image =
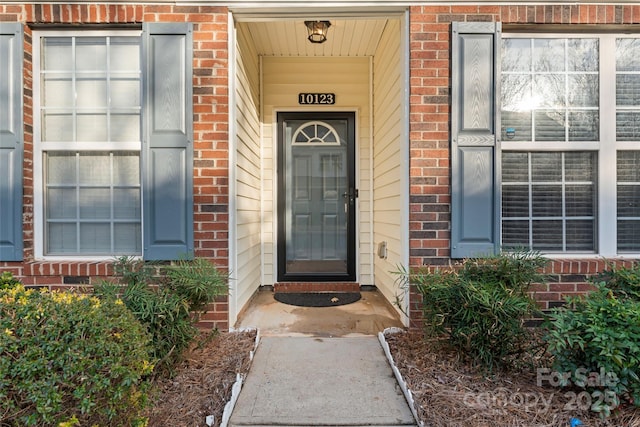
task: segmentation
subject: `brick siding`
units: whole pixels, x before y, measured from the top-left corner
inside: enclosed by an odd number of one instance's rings
[[[450,105],[450,23],[454,21],[495,22],[500,21],[503,25],[552,24],[610,25],[640,24],[640,5],[573,5],[488,6],[479,5],[453,6],[415,6],[410,9],[410,214],[410,267],[445,268],[451,264],[449,245],[450,233],[449,109]],[[562,303],[564,296],[580,294],[588,291],[591,287],[587,283],[587,277],[602,270],[605,266],[603,260],[554,260],[549,268],[549,283],[535,285],[535,296],[541,309],[546,310]],[[413,289],[410,296],[410,316],[413,327],[419,326],[421,317],[421,296]]]
[[[222,269],[228,269],[228,120],[229,105],[228,90],[228,20],[226,7],[156,5],[70,4],[0,5],[0,21],[25,23],[24,58],[24,133],[25,137],[23,218],[24,222],[24,263],[0,262],[0,271],[10,271],[27,285],[45,286],[50,289],[83,288],[113,274],[109,262],[42,262],[34,260],[33,221],[33,127],[32,24],[140,24],[146,22],[194,22],[193,98],[194,126],[194,231],[195,255],[209,259]],[[226,298],[211,305],[212,312],[202,319],[201,327],[228,329],[228,306]]]

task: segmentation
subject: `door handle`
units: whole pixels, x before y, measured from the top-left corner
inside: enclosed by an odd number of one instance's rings
[[[354,205],[355,199],[360,196],[359,195],[358,189],[353,188],[349,188],[348,192],[343,193],[342,197],[346,199],[348,199],[350,205]]]

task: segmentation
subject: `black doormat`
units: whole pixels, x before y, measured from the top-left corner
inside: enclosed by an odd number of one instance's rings
[[[362,295],[358,292],[331,292],[309,293],[291,293],[285,292],[283,293],[275,293],[274,298],[278,301],[290,305],[309,307],[327,307],[344,305],[359,301]]]

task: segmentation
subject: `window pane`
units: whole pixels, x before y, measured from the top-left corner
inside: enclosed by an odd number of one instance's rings
[[[562,216],[563,201],[562,196],[562,185],[537,185],[532,187],[532,213],[533,217],[558,217]]]
[[[569,113],[569,141],[599,141],[599,113],[596,111],[574,111]]]
[[[139,189],[114,189],[114,218],[119,219],[138,219],[140,216],[140,193]]]
[[[107,107],[108,103],[107,82],[105,77],[100,78],[87,78],[77,79],[76,86],[77,84],[77,99],[76,104],[78,108],[99,108],[103,109]]]
[[[43,116],[41,135],[42,141],[55,142],[61,142],[72,141],[74,140],[73,125],[73,118],[72,114],[65,114],[61,113],[59,114],[49,113]]]
[[[596,161],[594,154],[590,152],[569,152],[564,153],[565,171],[565,180],[574,182],[578,181],[594,183],[595,179]]]
[[[576,107],[597,107],[599,103],[599,84],[598,75],[590,74],[577,74],[568,76],[568,105]]]
[[[81,188],[79,191],[79,205],[80,219],[109,219],[111,215],[111,193],[109,188]]]
[[[640,184],[634,185],[626,185],[618,184],[617,193],[617,212],[618,218],[629,217],[636,217],[640,218]]]
[[[76,208],[77,204],[77,194],[75,188],[68,189],[62,188],[50,188],[47,192],[47,215],[49,219],[77,219],[77,212]]]
[[[563,108],[566,104],[566,99],[565,95],[567,82],[564,74],[547,74],[535,76],[533,92],[537,96],[539,101],[536,106],[548,108]]]
[[[565,214],[567,217],[586,216],[592,216],[594,212],[593,187],[590,185],[567,185],[565,199],[566,197],[566,210]]]
[[[567,44],[568,62],[568,71],[587,71],[594,72],[599,70],[599,56],[598,39],[569,39]]]
[[[538,152],[536,153],[531,153],[532,177],[532,182],[544,182],[548,181],[553,182],[560,182],[562,179],[562,153],[548,152]]]
[[[616,101],[618,106],[636,106],[640,105],[640,75],[636,74],[618,74],[616,77]]]
[[[131,186],[139,186],[140,182],[140,162],[138,153],[119,153],[118,155],[113,157],[113,163],[114,171],[113,175],[114,179],[114,184],[120,186],[128,185]]]
[[[76,71],[102,71],[107,69],[107,57],[106,38],[102,37],[76,37]]]
[[[616,39],[616,101],[617,105],[616,116],[616,137],[618,141],[640,141],[640,39],[636,38]]]
[[[532,228],[533,226],[533,242],[532,249],[534,250],[556,252],[563,251],[563,238],[562,221],[533,221]]]
[[[617,180],[620,182],[640,182],[640,166],[640,151],[617,151]]]
[[[78,253],[77,244],[77,229],[75,223],[53,223],[49,225],[47,235],[47,254],[54,255],[69,254]]]
[[[106,114],[78,114],[76,118],[77,122],[77,135],[76,140],[83,142],[96,142],[107,141],[107,118]]]
[[[60,153],[51,153],[47,155],[46,173],[47,179],[48,185],[75,184],[76,182],[77,176],[75,167],[76,157],[74,153],[62,152]]]
[[[617,248],[619,253],[632,252],[640,252],[640,220],[618,220],[617,225],[618,234],[617,243]]]
[[[72,38],[68,37],[49,37],[44,39],[41,57],[41,68],[45,71],[67,71],[72,69]]]
[[[532,137],[531,128],[532,124],[531,119],[531,110],[538,106],[539,100],[532,97],[532,81],[531,76],[516,74],[514,75],[503,75],[502,80],[502,106],[501,117],[503,133],[503,138],[508,140],[523,141],[530,141]]]
[[[563,111],[537,111],[534,116],[535,124],[535,139],[538,141],[565,141],[566,138],[565,133],[565,117]]]
[[[104,255],[112,253],[110,237],[110,225],[107,223],[82,223],[80,226],[80,252],[92,255]]]
[[[502,136],[504,140],[513,141],[532,141],[532,128],[531,124],[532,120],[532,116],[531,112],[518,112],[504,111],[501,113],[502,131]]]
[[[640,111],[636,112],[617,112],[616,117],[616,137],[618,141],[640,141]]]
[[[616,39],[616,67],[617,71],[640,71],[640,39],[635,38]]]
[[[528,183],[528,177],[529,175],[528,168],[529,160],[528,162],[529,155],[528,153],[518,152],[504,152],[502,158],[502,182],[519,182]]]
[[[529,187],[527,186],[513,185],[503,186],[503,191],[502,198],[503,196],[502,213],[503,217],[530,217],[529,204]]]
[[[64,254],[116,255],[120,254],[137,255],[141,253],[141,212],[139,154],[135,152],[97,152],[67,153],[46,153],[47,174],[45,208],[46,233],[48,244],[47,255]],[[68,238],[60,234],[73,229],[73,235]],[[122,248],[139,248],[135,250],[126,250]]]
[[[139,72],[140,68],[140,44],[138,38],[128,37],[110,37],[110,62],[111,70],[118,72]]]
[[[530,236],[529,221],[525,220],[510,220],[508,221],[503,221],[502,234],[502,246],[507,249],[510,248],[530,248],[529,240]]]
[[[502,229],[503,247],[522,247],[543,251],[562,252],[577,251],[582,252],[595,250],[595,214],[597,205],[595,187],[596,165],[596,154],[591,152],[502,152]]]
[[[533,56],[534,71],[540,72],[563,71],[565,70],[565,64],[564,60],[565,56],[565,43],[563,39],[534,39],[534,58]]]
[[[111,83],[109,95],[110,95],[111,105],[114,108],[136,108],[140,106],[140,84],[139,80],[129,79],[113,79]]]
[[[531,39],[502,39],[502,67],[503,71],[531,71],[531,62],[532,58],[531,53]]]
[[[137,114],[111,114],[110,133],[110,140],[114,142],[118,142],[137,141],[141,140],[140,131],[140,116]]]
[[[141,227],[139,223],[116,223],[114,226],[114,249],[116,253],[132,253],[134,254],[142,252],[141,242],[142,240],[141,231]]]
[[[110,153],[91,152],[80,153],[79,160],[79,179],[82,185],[107,185],[111,182],[110,171],[110,164],[111,158]]]
[[[617,249],[620,253],[628,252],[636,252],[640,251],[640,166],[640,151],[618,151],[617,156]]]
[[[594,220],[571,220],[566,222],[566,247],[567,251],[580,252],[587,251],[591,251],[594,246]]]
[[[42,99],[42,106],[50,108],[69,108],[73,107],[74,94],[71,77],[67,75],[59,74],[54,75],[45,75],[43,81],[44,90],[41,95]]]

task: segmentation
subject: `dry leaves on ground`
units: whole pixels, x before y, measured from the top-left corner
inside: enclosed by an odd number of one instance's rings
[[[610,419],[603,421],[594,413],[584,409],[586,396],[580,396],[580,390],[573,391],[547,386],[537,386],[536,372],[502,373],[487,378],[462,361],[455,352],[449,351],[433,342],[425,341],[419,332],[392,333],[386,336],[394,361],[413,395],[419,419],[425,427],[569,427],[572,416],[580,419],[585,427],[640,427],[640,410],[629,406],[621,408]],[[215,426],[220,424],[224,407],[231,397],[231,388],[236,379],[236,372],[247,373],[250,365],[249,354],[254,348],[256,332],[222,333],[190,351],[174,377],[158,383],[160,392],[150,413],[149,427],[205,426],[206,415],[215,415]]]
[[[413,395],[419,417],[425,426],[504,427],[514,426],[531,427],[569,427],[574,417],[580,420],[585,427],[640,427],[640,410],[631,406],[622,407],[609,419],[604,421],[586,408],[592,397],[577,390],[573,391],[550,386],[537,386],[538,378],[534,368],[529,372],[517,372],[494,374],[488,378],[467,365],[453,352],[434,342],[425,341],[419,332],[390,334],[386,336],[394,361]]]
[[[225,405],[231,399],[233,385],[237,377],[237,373],[246,374],[250,366],[250,353],[255,347],[256,331],[220,333],[202,333],[177,369],[173,377],[156,381],[157,392],[153,400],[154,405],[149,412],[149,427],[187,427],[206,427],[206,417],[213,414],[216,426],[220,425]]]

